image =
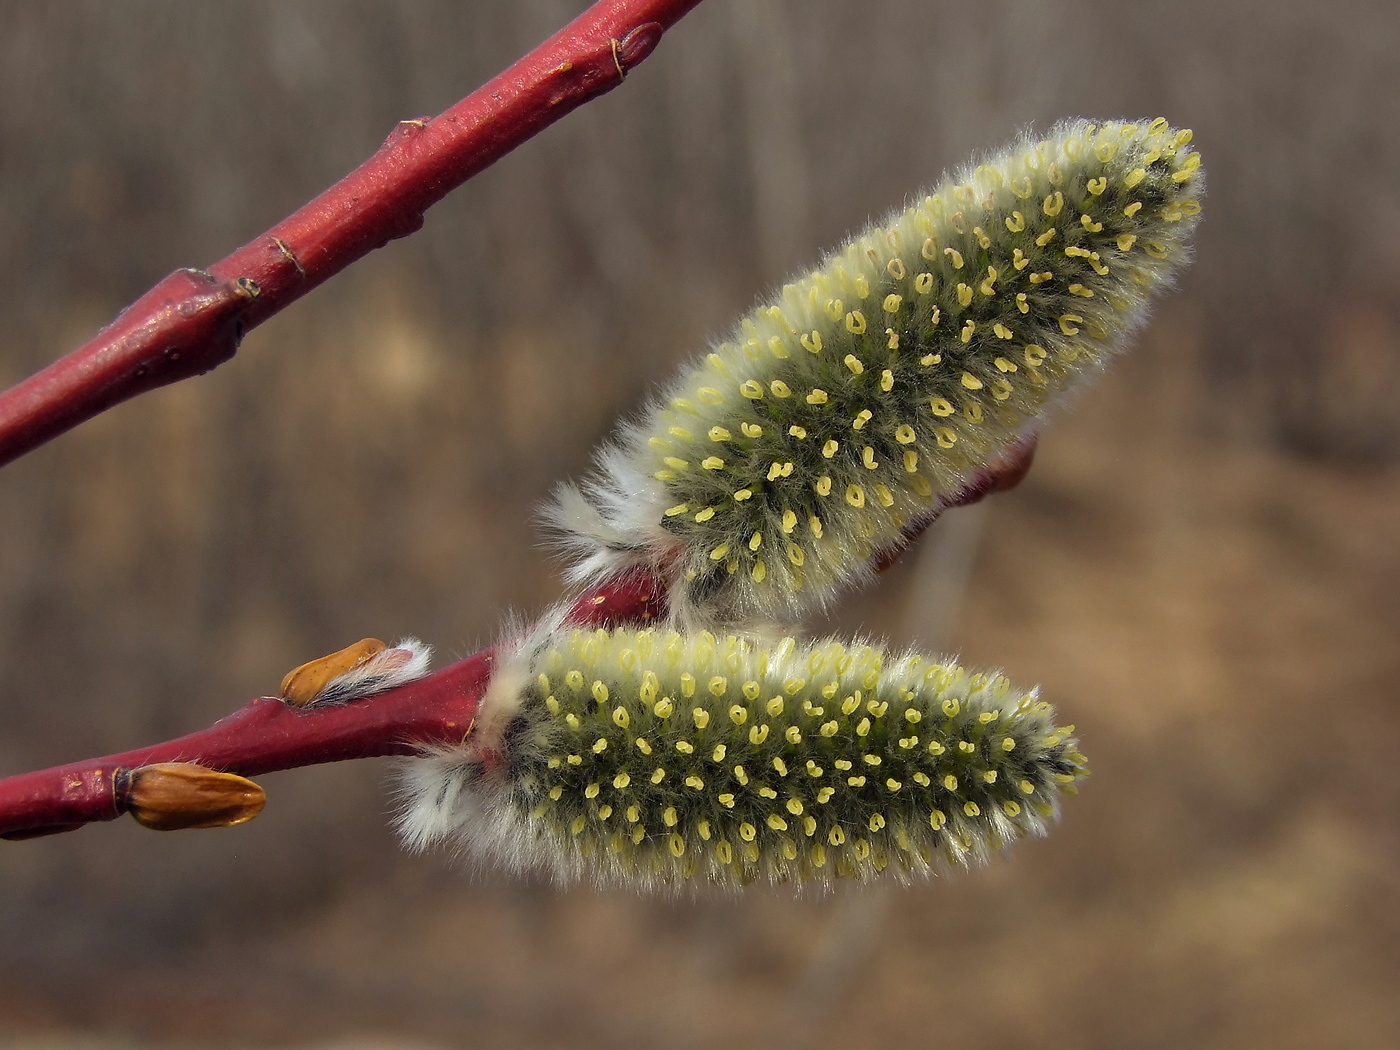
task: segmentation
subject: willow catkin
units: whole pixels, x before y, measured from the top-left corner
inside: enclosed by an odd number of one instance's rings
[[[838,879],[917,878],[947,865],[979,861],[1008,841],[1042,832],[1086,769],[1069,727],[1055,728],[1051,706],[997,674],[970,673],[955,664],[863,645],[644,629],[582,630],[556,628],[535,634],[502,659],[467,742],[408,763],[399,829],[415,848],[449,839],[516,872],[543,872],[563,882],[587,881],[646,888],[767,882],[822,888]]]
[[[963,171],[906,209],[873,226],[750,313],[708,355],[694,363],[601,455],[594,477],[559,491],[546,516],[574,554],[573,581],[588,584],[639,563],[665,575],[677,621],[699,626],[799,617],[864,573],[870,557],[1014,440],[1034,429],[1041,414],[1115,353],[1144,318],[1149,300],[1187,259],[1204,182],[1190,134],[1160,120],[1138,123],[1071,121]]]

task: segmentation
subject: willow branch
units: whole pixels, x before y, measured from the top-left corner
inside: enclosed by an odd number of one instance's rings
[[[0,395],[0,466],[102,411],[140,393],[208,371],[232,357],[245,333],[369,252],[421,228],[424,212],[456,187],[576,107],[616,87],[654,49],[664,32],[701,0],[600,0],[557,34],[439,116],[402,121],[368,161],[292,215],[205,270],[186,269],[172,273],[125,310],[94,339]]]
[[[487,649],[440,671],[387,692],[340,705],[296,707],[279,698],[259,698],[204,730],[149,747],[0,779],[0,837],[20,839],[71,830],[91,822],[112,820],[133,809],[132,775],[161,763],[192,763],[204,769],[245,777],[273,771],[357,758],[415,754],[433,746],[460,744],[470,731],[476,709],[490,681],[496,651]],[[651,623],[666,614],[666,585],[658,576],[638,569],[585,591],[573,601],[565,620],[582,627],[605,627]],[[1030,467],[1035,447],[1033,439],[1009,448],[1000,459],[976,474],[941,509],[967,505],[1019,483]],[[939,515],[935,513],[912,525],[899,544],[875,558],[877,572],[891,565]]]

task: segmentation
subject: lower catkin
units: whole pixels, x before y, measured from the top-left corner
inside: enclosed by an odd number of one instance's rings
[[[865,645],[627,629],[585,631],[543,630],[502,661],[467,742],[407,764],[400,827],[409,845],[421,848],[446,838],[518,872],[542,872],[558,881],[652,888],[710,884],[734,887],[762,881],[826,889],[837,880],[917,879],[946,866],[979,862],[1011,840],[1042,833],[1057,814],[1058,798],[1088,772],[1069,727],[1055,728],[1051,706],[996,673],[971,673],[954,664]]]

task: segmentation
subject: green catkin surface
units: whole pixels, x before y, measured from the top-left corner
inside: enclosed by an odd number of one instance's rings
[[[1086,772],[1070,727],[1054,728],[1051,706],[996,674],[970,674],[957,665],[831,641],[808,645],[787,639],[771,644],[743,637],[619,629],[558,635],[534,656],[518,715],[507,738],[508,770],[482,775],[476,789],[497,797],[485,808],[515,826],[498,840],[511,843],[505,861],[605,883],[670,884],[689,879],[737,886],[755,881],[825,884],[840,878],[868,879],[884,873],[906,880],[947,865],[979,860],[1008,841],[1043,831],[1064,793]]]
[[[673,602],[678,609],[702,612],[697,621],[801,614],[861,572],[867,559],[1032,425],[1042,410],[1098,366],[1143,321],[1148,300],[1186,259],[1203,186],[1191,133],[1152,123],[1065,123],[1041,141],[1028,140],[968,171],[867,231],[742,319],[726,340],[679,378],[642,422],[621,437],[628,475],[619,477],[617,456],[586,491],[605,517],[624,518],[614,549],[651,550],[674,576]]]

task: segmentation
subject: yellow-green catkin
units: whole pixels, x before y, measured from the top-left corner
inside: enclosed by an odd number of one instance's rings
[[[868,559],[1014,440],[1035,428],[1042,412],[1117,350],[1144,319],[1149,300],[1187,259],[1204,183],[1190,134],[1160,119],[1150,122],[1069,122],[970,168],[867,231],[743,318],[729,335],[669,386],[662,399],[600,456],[600,471],[584,487],[562,489],[548,515],[577,555],[574,580],[586,583],[641,562],[670,577],[672,606],[682,621],[702,625],[802,615],[864,572]]]
[[[559,631],[523,649],[518,665],[502,668],[510,688],[483,703],[480,733],[461,749],[417,762],[401,827],[415,846],[449,837],[516,870],[546,872],[559,880],[655,888],[685,884],[789,883],[820,888],[842,879],[916,879],[942,867],[979,861],[1009,841],[1043,832],[1086,769],[1070,727],[1055,727],[1051,706],[996,673],[971,673],[954,664],[833,641],[809,643],[657,630]]]

